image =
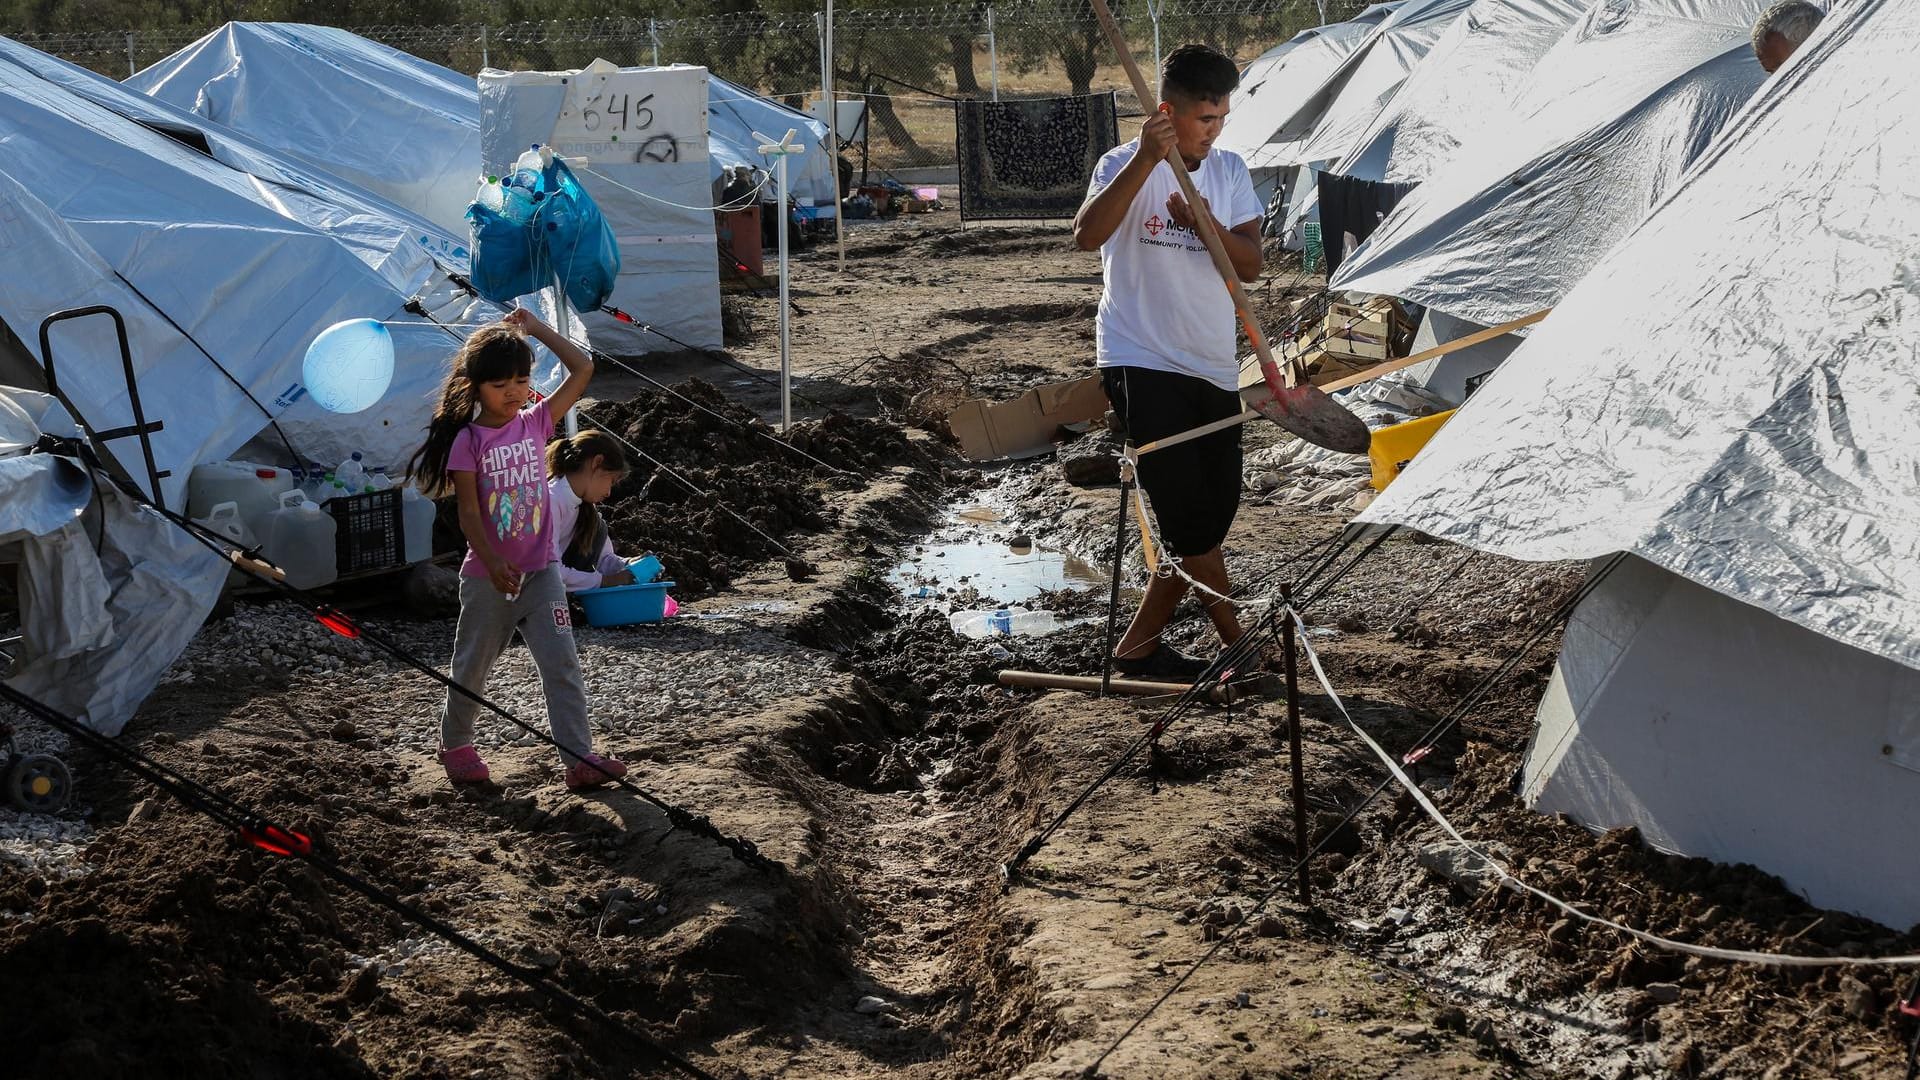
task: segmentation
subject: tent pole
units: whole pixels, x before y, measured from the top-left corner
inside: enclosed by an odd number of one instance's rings
[[[563,280],[556,274],[554,287],[555,295],[555,328],[561,337],[570,340],[571,318]],[[564,430],[567,437],[572,438],[579,433],[578,407],[570,407],[564,417]]]
[[[1000,98],[998,82],[997,44],[994,7],[989,6],[986,13],[986,32],[990,65],[991,92],[992,100],[997,102]]]
[[[834,32],[834,0],[826,0],[823,46],[823,95],[827,104],[830,157],[828,164],[833,180],[835,202],[833,207],[837,250],[837,271],[844,274],[846,267],[846,251],[841,207],[846,194],[840,188],[840,147],[837,131],[837,103],[833,82],[833,63],[835,55]]]
[[[791,410],[790,320],[789,299],[789,233],[791,229],[791,219],[788,212],[789,203],[787,153],[780,152],[776,163],[781,219],[778,231],[778,256],[780,264],[779,285],[779,327],[781,382],[781,431],[783,435],[789,431],[792,423]]]
[[[1164,100],[1162,65],[1161,21],[1160,15],[1164,0],[1149,0],[1148,10],[1152,22],[1154,70],[1156,75],[1155,86],[1156,93]],[[1149,103],[1141,102],[1143,110],[1149,108]]]

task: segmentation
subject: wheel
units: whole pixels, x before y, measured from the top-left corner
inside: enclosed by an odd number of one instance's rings
[[[14,758],[6,770],[4,794],[8,802],[25,812],[54,813],[66,807],[71,791],[71,775],[65,764],[55,757],[45,754],[26,754]]]

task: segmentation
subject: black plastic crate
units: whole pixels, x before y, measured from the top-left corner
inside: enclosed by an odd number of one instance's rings
[[[340,575],[396,567],[403,562],[404,542],[400,489],[389,490],[332,498],[323,506],[336,520],[336,554],[337,570]]]

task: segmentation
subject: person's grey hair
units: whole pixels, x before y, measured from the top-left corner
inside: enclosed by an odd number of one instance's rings
[[[1803,43],[1813,32],[1825,14],[1822,8],[1809,0],[1780,0],[1767,9],[1755,23],[1752,34],[1752,45],[1757,56],[1768,36],[1777,33],[1796,47]]]

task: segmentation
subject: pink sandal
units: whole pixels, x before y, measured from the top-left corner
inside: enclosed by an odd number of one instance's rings
[[[438,755],[450,781],[457,783],[481,783],[490,780],[490,770],[473,745],[469,745],[443,750]]]
[[[626,775],[629,767],[617,760],[589,752],[566,770],[565,785],[569,790],[578,791],[593,789]]]

